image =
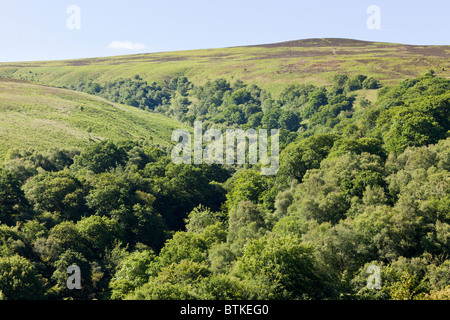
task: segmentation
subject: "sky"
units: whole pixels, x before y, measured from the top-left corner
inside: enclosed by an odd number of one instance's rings
[[[146,0],[87,0],[13,0],[0,0],[0,62],[72,59],[142,53],[214,48],[261,44],[312,38],[340,38],[422,45],[450,45],[450,0],[445,0],[311,0],[307,1],[299,0],[162,0],[158,1]]]

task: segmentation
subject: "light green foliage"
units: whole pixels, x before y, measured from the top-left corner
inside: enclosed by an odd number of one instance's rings
[[[125,297],[127,293],[144,284],[148,281],[151,274],[151,266],[155,259],[155,254],[151,251],[145,250],[143,251],[135,251],[127,256],[121,263],[121,265],[110,282],[110,287],[112,291],[111,299],[121,299]]]
[[[197,233],[201,233],[205,228],[218,222],[220,222],[220,217],[218,213],[213,213],[207,208],[201,206],[194,208],[189,214],[187,219],[185,220],[186,224],[186,231],[191,232]]]
[[[312,248],[301,244],[298,238],[290,236],[279,237],[271,236],[265,236],[250,243],[245,247],[243,256],[238,259],[235,272],[239,277],[256,285],[261,289],[258,295],[258,299],[279,298],[293,298],[320,297],[323,289],[320,277],[316,272],[315,264]]]
[[[128,300],[193,300],[197,296],[190,292],[190,287],[182,284],[162,283],[155,280],[151,280],[151,281],[140,287],[128,295],[123,299]]]
[[[268,189],[267,180],[258,172],[254,170],[244,170],[239,172],[228,182],[230,190],[227,194],[227,204],[230,209],[236,209],[240,202],[245,201],[249,201],[256,204],[262,202],[264,196],[264,192]]]
[[[207,257],[207,245],[205,241],[201,235],[193,233],[185,232],[178,232],[173,235],[172,239],[168,240],[165,245],[162,249],[159,258],[162,265],[168,265],[172,263],[180,262],[182,260],[187,259],[191,260],[195,262],[201,262],[206,261]]]
[[[291,206],[289,207],[288,212],[295,212],[303,216],[305,220],[314,219],[320,222],[324,222],[329,221],[335,223],[346,216],[346,212],[350,207],[350,201],[352,197],[357,196],[361,197],[366,185],[375,185],[382,182],[380,175],[382,169],[380,157],[366,153],[359,155],[352,153],[348,153],[340,158],[328,158],[321,163],[321,168],[308,171],[303,179],[303,183],[298,185],[294,192],[294,199]],[[368,180],[370,181],[364,181],[367,175],[375,177]],[[354,194],[348,193],[355,189]]]

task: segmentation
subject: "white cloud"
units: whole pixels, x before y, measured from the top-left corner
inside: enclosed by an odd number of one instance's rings
[[[146,47],[144,44],[131,42],[132,41],[112,41],[108,46],[109,49],[117,49],[134,50],[138,50],[145,49]]]

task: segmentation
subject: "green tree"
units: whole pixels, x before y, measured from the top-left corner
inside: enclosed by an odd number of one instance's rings
[[[154,262],[156,257],[153,251],[149,250],[143,250],[141,251],[135,251],[129,254],[121,263],[110,283],[110,288],[112,289],[111,298],[115,300],[122,299],[136,288],[143,285],[149,281],[150,276],[152,276],[152,269],[151,267]]]
[[[409,146],[420,146],[428,144],[436,143],[438,139],[444,137],[444,130],[432,116],[421,112],[412,108],[404,106],[400,106],[392,108],[381,113],[378,122],[378,129],[382,134],[387,151],[399,154],[405,150]]]
[[[241,201],[237,208],[231,210],[229,214],[229,218],[228,235],[227,240],[233,253],[237,255],[242,255],[242,249],[247,241],[251,239],[257,238],[263,235],[266,227],[264,216],[262,209],[250,201]]]
[[[279,191],[283,190],[289,187],[292,180],[295,179],[301,182],[306,171],[310,169],[319,168],[321,161],[327,157],[335,142],[339,137],[333,134],[318,134],[299,141],[295,141],[287,146],[280,154],[280,167],[276,179],[276,184]]]
[[[124,149],[116,146],[113,142],[109,141],[100,141],[102,142],[94,143],[89,145],[83,150],[81,154],[75,157],[74,162],[74,166],[77,168],[84,168],[92,171],[95,173],[101,173],[125,164],[127,160],[127,155]]]
[[[208,208],[200,205],[192,210],[189,214],[187,219],[185,219],[186,225],[186,231],[191,232],[197,233],[201,233],[206,227],[214,224],[220,221],[220,214],[211,212]]]
[[[362,83],[362,87],[365,89],[377,89],[381,87],[381,85],[379,81],[372,77],[367,77]]]
[[[94,216],[85,217],[76,223],[77,230],[80,235],[86,250],[83,252],[87,258],[102,258],[107,253],[108,249],[111,249],[115,246],[116,242],[123,238],[122,231],[117,221],[116,221],[105,216]]]
[[[55,262],[54,266],[56,268],[52,275],[52,279],[57,283],[53,291],[60,297],[70,297],[78,299],[88,299],[95,289],[92,277],[92,267],[88,260],[84,257],[82,253],[71,250],[73,249],[69,249],[60,255],[59,259]],[[81,289],[74,289],[72,290],[67,287],[67,280],[70,275],[66,272],[71,265],[74,265],[80,268],[80,279]]]
[[[48,237],[44,240],[42,246],[38,244],[36,249],[41,255],[42,260],[47,261],[53,262],[57,261],[62,254],[69,249],[78,252],[84,252],[85,248],[83,243],[82,238],[75,224],[71,221],[65,221],[50,229]]]
[[[17,179],[14,178],[12,174],[0,168],[0,222],[10,225],[14,225],[16,221],[24,219],[29,211],[29,205],[20,184]]]
[[[326,291],[325,283],[317,273],[316,263],[314,259],[312,248],[301,243],[297,238],[289,236],[279,237],[267,235],[259,239],[254,240],[245,246],[243,256],[238,259],[236,266],[236,274],[245,281],[254,282],[260,287],[259,299],[302,298],[318,298],[323,297]]]
[[[277,108],[273,108],[268,111],[263,113],[265,114],[264,115],[261,120],[262,126],[263,128],[268,129],[278,129],[280,128],[279,119],[282,113],[281,109]]]
[[[85,202],[84,196],[85,196],[83,185],[73,174],[67,171],[62,171],[58,172],[46,172],[35,176],[27,182],[24,186],[25,195],[38,213],[49,212],[59,213],[64,219],[77,220],[86,213],[87,208]]]
[[[30,261],[23,257],[18,255],[7,257],[0,257],[0,291],[5,299],[10,300],[23,300],[44,299],[44,290],[38,273],[34,265]]]
[[[234,175],[232,179],[227,182],[229,185],[229,191],[226,196],[227,196],[227,204],[228,208],[232,209],[237,208],[240,202],[245,201],[250,201],[256,204],[262,202],[263,197],[264,193],[268,188],[265,178],[258,172],[254,170],[249,169],[238,172]]]
[[[297,131],[300,127],[301,118],[296,114],[292,111],[282,111],[281,115],[280,116],[279,121],[281,128],[290,131]]]

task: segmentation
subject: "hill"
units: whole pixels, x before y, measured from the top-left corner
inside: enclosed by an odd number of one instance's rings
[[[0,172],[0,300],[40,299],[57,300],[170,300],[450,300],[450,80],[447,74],[447,47],[418,47],[371,43],[338,39],[315,39],[260,46],[70,61],[62,61],[1,65],[2,76],[16,79],[0,80],[0,151],[16,148],[54,149],[47,152],[9,151]],[[276,175],[262,175],[259,164],[230,165],[173,163],[171,153],[148,142],[167,146],[173,129],[184,127],[155,111],[190,124],[199,119],[208,128],[280,128],[279,168]],[[276,98],[266,93],[260,86],[275,92],[289,83]],[[75,152],[65,149],[84,145],[91,141],[100,141]],[[270,139],[271,159],[276,157],[272,152],[277,141]],[[82,288],[70,290],[70,279]],[[293,72],[280,72],[291,63]],[[158,78],[171,80],[154,85]],[[419,77],[410,76],[424,69]]]
[[[128,106],[111,103],[101,98],[78,92],[20,81],[1,79],[0,84],[0,157],[4,156],[8,149],[18,149],[32,147],[42,151],[51,148],[66,148],[81,147],[91,141],[97,141],[105,139],[117,140],[143,138],[148,139],[162,146],[169,146],[171,133],[174,129],[187,127],[162,115],[153,113]]]
[[[372,42],[347,39],[307,39],[280,43],[251,46],[155,53],[86,59],[13,63],[0,63],[0,77],[28,80],[56,86],[76,85],[81,81],[93,80],[100,83],[121,77],[128,78],[138,74],[145,80],[159,82],[174,76],[187,76],[194,84],[202,84],[207,81],[222,77],[228,80],[240,79],[248,83],[255,83],[277,95],[288,84],[294,82],[307,82],[319,85],[327,85],[334,74],[354,75],[359,73],[374,77],[382,81],[384,85],[395,84],[407,77],[417,77],[432,69],[441,77],[450,77],[450,46],[425,46]]]

